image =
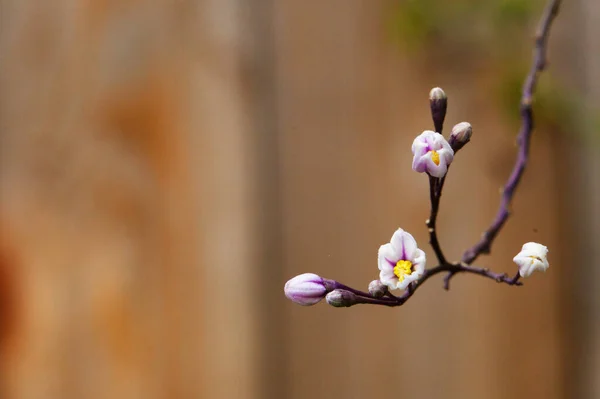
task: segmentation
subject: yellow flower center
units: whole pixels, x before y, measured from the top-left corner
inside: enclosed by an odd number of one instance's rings
[[[399,260],[394,268],[394,273],[398,278],[401,283],[404,279],[406,275],[410,275],[412,272],[412,264],[410,261],[404,260]]]
[[[435,164],[439,166],[440,162],[440,158],[438,152],[434,150],[431,150],[431,156],[432,160]]]

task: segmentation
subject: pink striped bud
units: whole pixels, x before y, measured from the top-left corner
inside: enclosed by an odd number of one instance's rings
[[[314,273],[304,273],[289,280],[285,285],[284,291],[287,298],[296,303],[303,306],[309,306],[317,303],[324,298],[328,291],[325,285],[324,279]]]

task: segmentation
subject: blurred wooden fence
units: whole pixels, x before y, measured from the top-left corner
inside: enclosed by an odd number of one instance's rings
[[[566,269],[571,247],[560,231],[570,214],[560,201],[565,184],[554,161],[559,143],[552,135],[535,135],[532,160],[514,205],[515,214],[483,264],[512,273],[512,257],[526,240],[540,241],[551,247],[551,272],[532,278],[524,288],[504,287],[469,276],[457,276],[449,293],[442,290],[440,281],[432,281],[402,309],[297,307],[283,299],[285,280],[306,270],[363,287],[377,275],[376,250],[399,225],[412,232],[423,247],[428,240],[424,223],[428,210],[426,179],[410,170],[410,145],[415,134],[430,127],[426,98],[431,85],[444,86],[451,99],[447,126],[468,119],[476,129],[473,141],[458,157],[447,183],[439,222],[441,240],[453,259],[478,238],[495,213],[499,189],[508,174],[515,154],[513,131],[486,100],[487,71],[468,76],[446,71],[437,64],[411,62],[390,42],[384,26],[391,1],[247,2],[238,0],[76,1],[31,2],[1,0],[0,73],[0,344],[1,398],[350,398],[388,396],[463,398],[567,398],[576,384],[563,360],[569,358],[572,329],[563,323],[572,303],[561,299],[572,290]]]

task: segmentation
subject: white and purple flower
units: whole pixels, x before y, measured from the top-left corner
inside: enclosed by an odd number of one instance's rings
[[[393,235],[390,242],[381,246],[378,253],[378,267],[380,271],[380,281],[390,289],[406,289],[410,283],[418,280],[423,274],[425,270],[426,258],[425,252],[417,248],[417,243],[411,234],[399,228]]]
[[[323,278],[313,273],[304,273],[291,279],[285,284],[284,291],[287,298],[300,305],[307,306],[313,305],[317,303],[326,296],[328,291],[326,287]]]
[[[533,242],[530,242],[523,245],[522,249],[512,260],[518,265],[520,277],[528,277],[535,271],[545,271],[548,269],[549,265],[547,258],[548,249],[544,245]]]
[[[439,178],[443,177],[446,173],[448,168],[454,157],[454,152],[450,145],[442,135],[432,131],[425,131],[413,140],[412,151],[414,156],[413,160],[412,169],[420,173],[426,172],[430,175]]]

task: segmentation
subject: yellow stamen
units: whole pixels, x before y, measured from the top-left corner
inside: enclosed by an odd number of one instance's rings
[[[404,279],[406,275],[410,275],[412,272],[412,264],[410,261],[404,260],[399,260],[394,268],[394,273],[398,278],[401,283]]]
[[[439,166],[440,162],[440,158],[438,152],[434,150],[429,151],[432,153],[431,156],[432,160],[435,164]]]

